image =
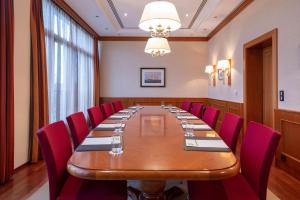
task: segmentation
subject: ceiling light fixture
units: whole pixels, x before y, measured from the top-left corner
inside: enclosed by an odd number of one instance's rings
[[[139,28],[145,31],[150,32],[152,37],[168,37],[170,32],[178,29],[181,27],[181,23],[175,6],[173,3],[166,1],[155,1],[147,4],[144,9],[141,19],[140,18]]]
[[[124,13],[124,16],[127,17],[128,15],[128,13]]]
[[[152,37],[148,39],[145,49],[145,53],[151,54],[153,57],[164,56],[166,54],[171,52],[170,45],[169,47],[168,40],[166,38],[156,37]]]

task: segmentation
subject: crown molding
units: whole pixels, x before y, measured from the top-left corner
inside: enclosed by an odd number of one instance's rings
[[[101,41],[146,41],[150,38],[148,37],[143,37],[125,36],[103,36],[98,39]],[[188,42],[188,41],[192,42],[203,41],[208,41],[208,37],[167,37],[168,41]]]
[[[207,37],[210,38],[207,40],[209,40],[221,30],[239,14],[253,2],[255,1],[253,0],[244,0],[241,4],[228,15],[215,29],[211,31]]]

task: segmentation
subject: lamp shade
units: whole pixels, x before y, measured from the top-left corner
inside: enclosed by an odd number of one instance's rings
[[[173,3],[165,1],[155,1],[147,4],[144,9],[141,19],[140,18],[139,28],[145,31],[149,32],[153,31],[154,33],[156,30],[167,31],[174,31],[180,28],[181,26],[180,20],[175,6]]]
[[[213,73],[214,69],[212,65],[207,65],[205,68],[205,73],[208,73],[209,74]]]
[[[155,37],[153,38],[149,38],[146,45],[145,49],[145,53],[148,53],[154,55],[152,56],[159,55],[157,56],[172,52],[171,51],[170,46],[169,47],[168,40],[165,38],[159,38]]]
[[[225,70],[230,68],[230,61],[227,59],[223,60],[219,60],[217,64],[217,69],[220,69]]]

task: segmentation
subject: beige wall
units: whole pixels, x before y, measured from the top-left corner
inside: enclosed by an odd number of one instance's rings
[[[144,49],[146,42],[130,42],[103,42],[103,47],[101,69],[101,86],[100,91],[102,97],[207,97],[207,76],[204,72],[204,67],[207,62],[207,42],[169,42],[172,50],[171,54],[166,55],[162,57],[156,57],[154,58],[149,55],[144,53]],[[140,88],[140,67],[166,67],[166,88]]]
[[[15,136],[14,153],[14,163],[15,169],[28,161],[29,122],[29,113],[30,91],[30,0],[18,0],[14,2],[15,31],[14,36],[14,79],[15,89],[14,94],[15,100],[14,104],[15,114]]]
[[[232,86],[223,85],[222,81],[217,81],[217,87],[209,87],[208,97],[213,98],[241,102],[243,102],[243,45],[248,42],[265,33],[270,31],[275,28],[278,28],[278,88],[285,91],[285,102],[279,102],[279,108],[296,110],[300,111],[300,21],[300,0],[258,0],[255,1],[211,39],[208,43],[208,53],[209,57],[208,61],[212,64],[216,63],[218,59],[228,58],[232,58],[233,64]]]

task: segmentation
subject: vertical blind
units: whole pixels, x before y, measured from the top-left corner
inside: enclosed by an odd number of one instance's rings
[[[46,43],[47,74],[48,80],[49,115],[49,121],[52,122],[65,119],[66,116],[75,112],[81,111],[86,112],[87,108],[94,104],[94,81],[93,40],[92,36],[88,33],[68,15],[54,4],[51,0],[43,0],[43,13]]]

